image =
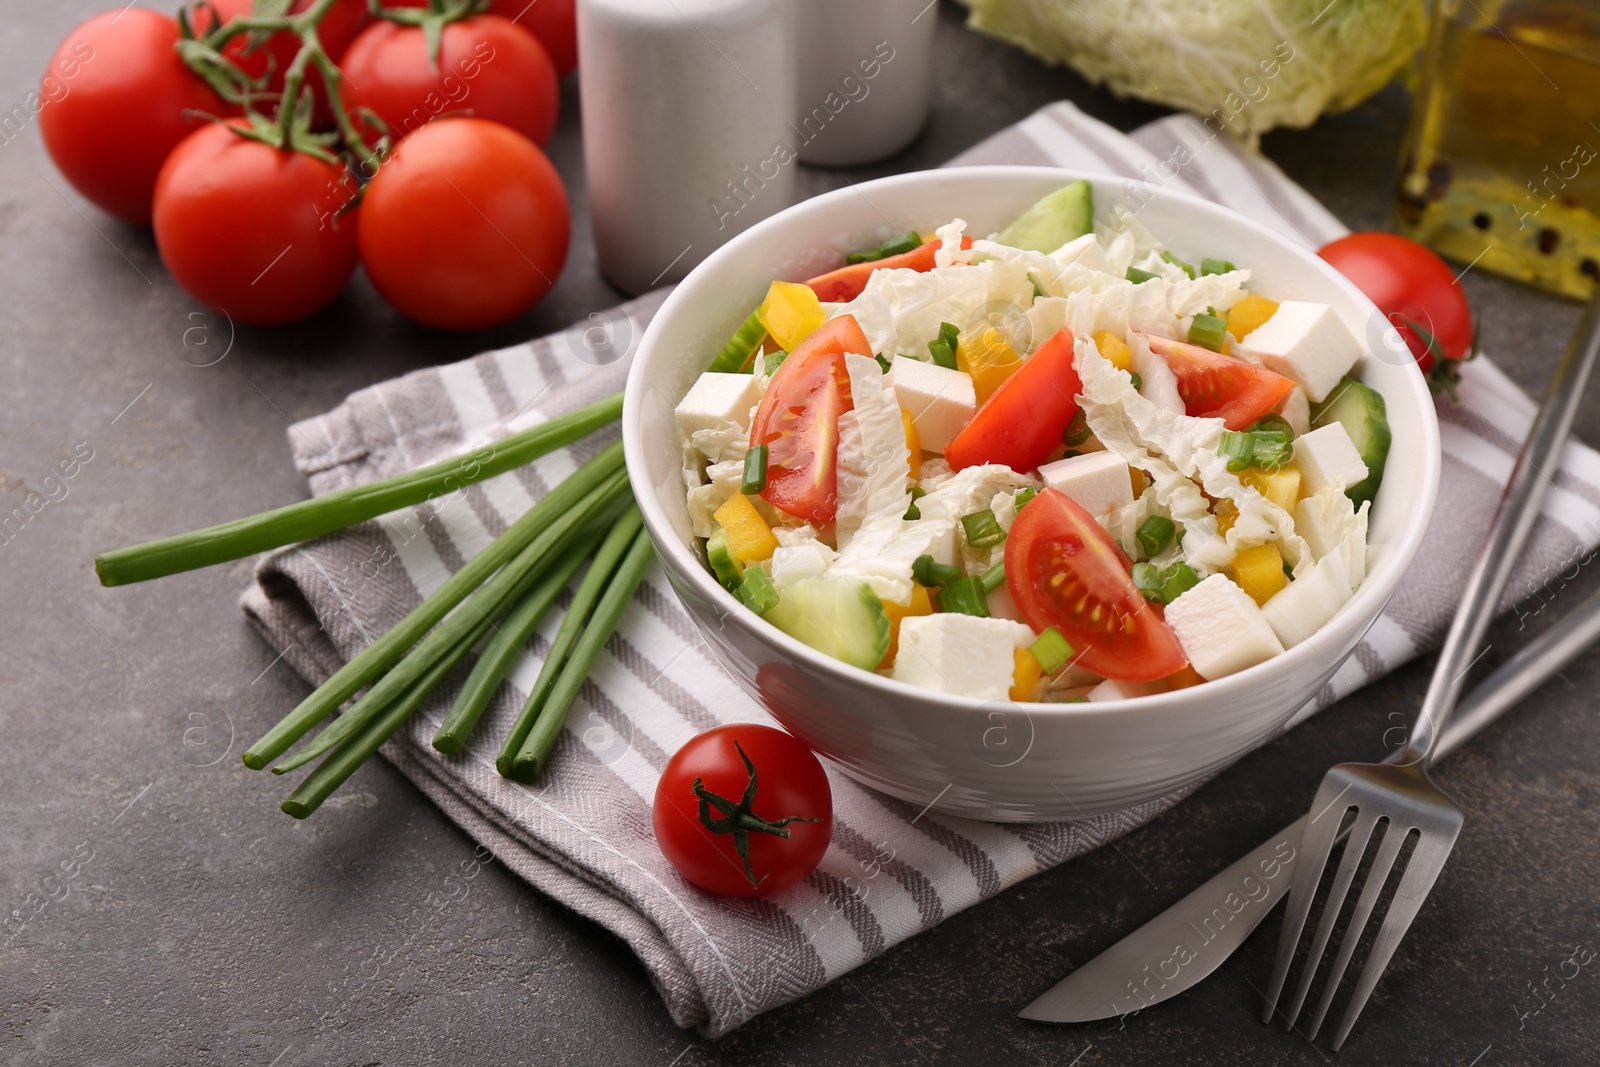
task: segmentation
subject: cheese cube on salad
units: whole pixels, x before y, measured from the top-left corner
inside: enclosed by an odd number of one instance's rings
[[[1172,601],[1166,609],[1166,620],[1176,633],[1193,669],[1209,682],[1263,662],[1285,649],[1264,614],[1249,594],[1222,574],[1213,574]]]
[[[678,406],[691,526],[731,604],[850,668],[971,700],[1120,701],[1236,674],[1300,644],[1329,622],[1365,579],[1370,509],[1391,439],[1380,394],[1359,384],[1360,345],[1329,307],[1306,301],[1252,301],[1266,320],[1233,343],[1219,327],[1230,308],[1254,296],[1250,264],[1227,264],[1206,248],[1170,248],[1120,206],[1096,215],[1089,183],[1060,188],[997,234],[969,233],[963,220],[931,219],[815,279],[780,279],[788,296],[809,287],[822,316],[778,343],[746,327],[734,334]],[[1321,402],[1342,378],[1361,403]]]
[[[925,689],[987,700],[1005,699],[1012,684],[1019,623],[957,613],[937,613],[932,615],[907,617],[900,622],[899,645],[891,677]]]
[[[1312,403],[1321,402],[1361,356],[1361,346],[1331,307],[1319,303],[1285,300],[1266,322],[1238,342],[1240,350],[1272,370],[1299,383]]]
[[[1294,444],[1294,458],[1302,476],[1302,486],[1307,493],[1316,494],[1330,488],[1341,490],[1365,480],[1368,470],[1344,425],[1333,422],[1296,437]]]
[[[972,419],[976,409],[976,395],[972,378],[961,370],[950,369],[928,362],[897,355],[892,364],[895,391],[901,406],[909,412],[922,449],[934,453],[942,453],[950,440]]]
[[[1042,465],[1038,470],[1046,485],[1067,495],[1097,518],[1108,515],[1133,503],[1131,476],[1128,463],[1115,453],[1110,450],[1065,458]]]
[[[713,431],[723,429],[731,425],[747,432],[752,409],[761,399],[754,376],[749,374],[707,372],[701,375],[675,409],[677,420],[685,435],[689,436],[698,431]]]

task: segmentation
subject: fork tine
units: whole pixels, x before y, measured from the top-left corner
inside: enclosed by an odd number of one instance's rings
[[[1389,876],[1401,846],[1411,829],[1390,819],[1382,840],[1344,934],[1336,957],[1329,973],[1307,1033],[1308,1040],[1314,1040],[1369,920],[1379,895]]]
[[[1450,831],[1423,832],[1409,860],[1406,871],[1397,890],[1332,1043],[1332,1050],[1337,1051],[1347,1037],[1366,1002],[1439,875],[1452,849],[1460,827],[1458,822]]]
[[[1334,806],[1351,787],[1341,776],[1330,771],[1319,788],[1311,810],[1316,813],[1306,827],[1295,862],[1294,874],[1278,946],[1277,956],[1262,1018],[1263,1024],[1271,1021],[1322,874],[1349,804],[1336,810]]]
[[[1376,815],[1369,815],[1358,809],[1355,821],[1346,842],[1344,853],[1321,914],[1315,936],[1292,1001],[1285,1011],[1285,1029],[1292,1029],[1307,995],[1360,862],[1368,846],[1369,840],[1380,817]]]

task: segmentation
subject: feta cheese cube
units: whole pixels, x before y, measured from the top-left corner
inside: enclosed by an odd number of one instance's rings
[[[1012,682],[1018,623],[1007,620],[950,613],[902,618],[897,655],[891,672],[894,679],[922,688],[984,700],[1006,700]]]
[[[1294,463],[1301,470],[1303,491],[1310,496],[1331,488],[1341,491],[1366,479],[1368,469],[1342,424],[1331,422],[1294,439]]]
[[[1152,682],[1136,682],[1107,679],[1094,686],[1086,695],[1086,700],[1090,702],[1099,702],[1130,699],[1165,692],[1167,687],[1163,679]]]
[[[1048,488],[1056,489],[1071,498],[1099,520],[1133,503],[1130,469],[1127,463],[1115,453],[1107,450],[1053,461],[1040,467],[1039,473]]]
[[[1343,552],[1331,552],[1267,601],[1261,609],[1269,624],[1285,648],[1290,648],[1308,638],[1329,621],[1351,596],[1352,588]]]
[[[699,377],[674,411],[685,437],[690,437],[697,431],[723,429],[731,424],[748,433],[752,409],[761,398],[756,381],[751,374],[706,372]]]
[[[1247,593],[1222,574],[1213,574],[1178,597],[1166,608],[1165,619],[1174,631],[1192,667],[1205,679],[1214,680],[1262,662],[1282,652],[1284,648],[1262,611]]]
[[[1240,341],[1238,347],[1242,353],[1257,360],[1275,372],[1293,379],[1302,386],[1310,402],[1321,402],[1361,355],[1362,347],[1332,308],[1324,304],[1300,301],[1283,301],[1267,321]]]
[[[922,450],[942,454],[949,442],[972,418],[977,406],[974,385],[969,374],[903,356],[896,356],[892,364],[894,392],[901,406],[910,412]]]

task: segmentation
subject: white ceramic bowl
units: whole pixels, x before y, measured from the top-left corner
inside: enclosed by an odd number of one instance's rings
[[[1113,180],[1050,168],[976,167],[902,174],[837,191],[798,204],[741,234],[698,266],[668,298],[642,339],[628,378],[622,432],[632,484],[666,573],[725,668],[792,732],[851,777],[919,806],[975,818],[1016,822],[1075,818],[1122,809],[1165,794],[1212,772],[1272,737],[1329,679],[1378,617],[1418,548],[1433,508],[1440,470],[1438,429],[1428,389],[1398,338],[1366,298],[1327,264],[1264,227],[1198,198],[1142,187],[1137,204]],[[1310,299],[1330,304],[1369,349],[1358,374],[1384,396],[1393,433],[1389,463],[1372,515],[1370,543],[1383,546],[1359,592],[1317,635],[1264,664],[1201,686],[1122,702],[1065,704],[986,702],[922,690],[843,664],[798,642],[741,606],[709,573],[689,528],[674,406],[775,279],[802,280],[838,265],[846,252],[912,228],[924,233],[958,216],[975,236],[997,231],[1043,194],[1082,176],[1092,180],[1098,219],[1121,201],[1169,247],[1192,262],[1204,255],[1226,259],[1253,271],[1252,289],[1274,299]]]

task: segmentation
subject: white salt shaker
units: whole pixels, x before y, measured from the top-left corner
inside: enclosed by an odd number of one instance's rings
[[[884,159],[906,147],[926,125],[931,99],[935,32],[939,16],[937,0],[805,0],[799,20],[799,89],[794,130],[800,159],[806,163],[836,166],[857,165]]]
[[[678,280],[729,238],[794,202],[796,186],[793,122],[797,87],[795,19],[793,0],[578,0],[579,68],[585,162],[595,241],[602,273],[618,288],[631,295]]]

